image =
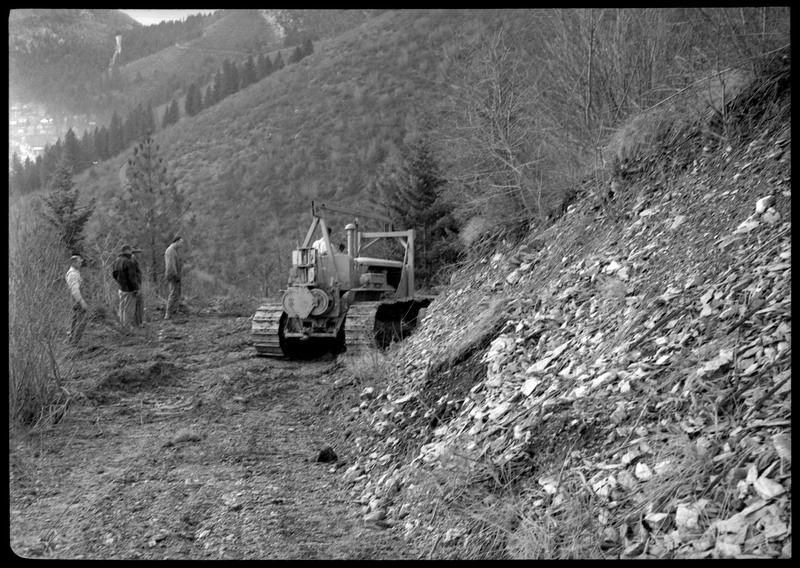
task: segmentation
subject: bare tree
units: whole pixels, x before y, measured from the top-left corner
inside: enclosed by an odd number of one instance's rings
[[[542,163],[546,156],[547,132],[552,126],[537,107],[542,99],[541,75],[523,49],[525,42],[519,38],[520,30],[515,31],[504,22],[496,30],[490,31],[477,39],[460,43],[449,55],[451,97],[448,101],[450,121],[444,140],[448,153],[457,163],[458,178],[469,202],[475,210],[491,210],[506,220],[521,220],[544,217],[547,213],[543,198],[544,189]]]
[[[530,10],[506,11],[486,26],[468,28],[448,46],[443,67],[450,96],[442,103],[446,126],[439,137],[447,149],[448,175],[463,207],[459,215],[462,224],[479,213],[501,222],[539,219],[560,205],[561,196],[572,191],[576,181],[596,169],[612,177],[620,160],[644,151],[654,151],[709,114],[723,125],[719,135],[725,138],[726,106],[766,54],[786,49],[789,39],[788,8],[673,8]]]

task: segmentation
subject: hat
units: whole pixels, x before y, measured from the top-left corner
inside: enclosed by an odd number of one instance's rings
[[[121,251],[123,253],[127,252],[131,252],[131,248],[129,244],[128,246],[127,244],[122,246]]]
[[[141,253],[142,251],[142,249],[137,246],[134,246],[131,252],[134,253]]]

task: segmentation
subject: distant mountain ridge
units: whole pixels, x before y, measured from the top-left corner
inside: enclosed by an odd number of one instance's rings
[[[173,30],[189,23],[168,22],[175,41],[163,49],[131,61],[128,56],[119,58],[119,77],[109,77],[107,72],[117,47],[116,36],[123,34],[122,52],[133,42],[148,41],[139,38],[158,33],[157,26],[143,26],[119,10],[85,9],[16,9],[9,13],[9,66],[10,96],[12,100],[28,100],[69,111],[93,112],[92,105],[131,108],[173,85],[192,82],[200,75],[220,66],[226,57],[238,63],[248,56],[296,45],[309,38],[314,41],[333,37],[372,18],[384,10],[335,10],[241,9],[223,10],[201,18],[204,27],[199,37],[184,42]],[[150,82],[147,89],[142,89],[141,78]],[[111,108],[103,108],[109,115]]]
[[[313,40],[327,39],[349,30],[386,11],[385,9],[344,9],[332,10],[262,9],[257,11],[278,30],[283,34],[285,45],[294,45],[309,37]]]
[[[9,14],[9,95],[11,100],[37,99],[41,103],[53,102],[63,104],[69,96],[78,94],[79,85],[91,80],[108,66],[115,49],[115,36],[123,31],[141,27],[139,23],[125,14],[116,10],[90,9],[12,9]],[[49,92],[57,92],[66,96],[54,97],[54,101],[42,100]]]

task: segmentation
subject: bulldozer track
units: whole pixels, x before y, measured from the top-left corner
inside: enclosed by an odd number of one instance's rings
[[[430,299],[419,300],[403,299],[353,303],[348,309],[344,325],[345,347],[348,354],[360,354],[371,348],[385,347],[392,341],[401,339],[411,332],[405,320],[416,323],[416,315],[420,308],[429,305]],[[284,339],[282,335],[282,318],[286,318],[280,301],[269,301],[259,307],[252,319],[252,343],[259,356],[278,358],[290,357],[290,359],[310,353],[309,348],[312,344],[303,347],[295,340]],[[326,350],[330,347],[318,342],[313,344]]]
[[[253,346],[256,348],[258,355],[272,357],[284,357],[284,352],[281,345],[280,330],[280,323],[283,312],[283,307],[281,302],[275,301],[270,301],[259,307],[252,319],[252,330],[251,334]]]
[[[346,348],[348,354],[357,354],[371,348],[376,347],[375,336],[376,338],[375,324],[378,309],[383,302],[378,301],[373,302],[362,302],[351,305],[348,310],[345,325]]]

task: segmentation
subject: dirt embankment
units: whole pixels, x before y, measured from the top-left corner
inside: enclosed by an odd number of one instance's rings
[[[417,558],[417,554],[393,531],[373,523],[364,523],[361,508],[339,482],[348,460],[347,449],[337,447],[338,461],[317,462],[321,449],[336,439],[335,415],[325,411],[338,365],[331,359],[299,363],[257,358],[249,344],[249,318],[196,313],[177,324],[149,321],[141,335],[123,339],[98,324],[89,327],[81,348],[73,354],[70,392],[78,393],[61,420],[31,435],[10,437],[10,542],[12,550],[21,557],[73,559],[358,559]]]

